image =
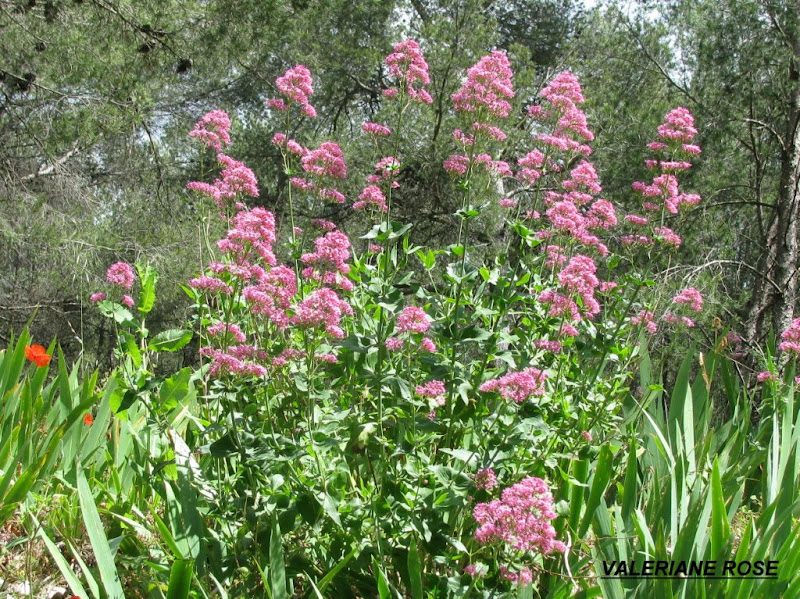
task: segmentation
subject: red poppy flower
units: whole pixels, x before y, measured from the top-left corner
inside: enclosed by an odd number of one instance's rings
[[[47,354],[47,350],[41,345],[30,345],[25,347],[25,355],[28,360],[35,363],[39,367],[43,367],[48,365],[51,359],[51,356]]]
[[[85,425],[92,425],[94,420],[92,414],[88,413],[84,416],[83,421]]]

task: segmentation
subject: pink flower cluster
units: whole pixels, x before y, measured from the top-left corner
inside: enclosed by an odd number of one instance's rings
[[[199,354],[212,360],[208,375],[214,377],[219,377],[225,374],[233,374],[243,376],[251,376],[262,377],[267,374],[267,369],[260,363],[268,359],[267,353],[257,349],[251,345],[229,345],[225,351],[208,346],[201,347]]]
[[[400,333],[424,333],[428,331],[431,325],[431,318],[423,309],[412,306],[406,306],[398,316],[396,321],[397,331]]]
[[[415,394],[431,399],[434,404],[438,406],[443,406],[445,403],[445,398],[446,390],[444,382],[439,380],[432,380],[422,385],[415,386]]]
[[[315,329],[322,329],[331,336],[338,339],[344,338],[345,334],[341,326],[342,317],[353,315],[352,307],[332,290],[326,287],[322,287],[311,294],[296,307],[295,314],[291,319],[291,324],[304,328]]]
[[[534,477],[527,477],[518,483],[504,490],[501,499],[477,504],[472,512],[478,527],[474,537],[481,545],[498,544],[508,551],[531,552],[546,555],[554,551],[562,552],[566,551],[566,546],[555,538],[555,531],[550,521],[556,517],[550,488],[544,480]]]
[[[304,191],[316,190],[317,195],[324,200],[334,203],[341,204],[345,202],[345,196],[337,190],[328,186],[335,180],[344,180],[347,176],[347,168],[343,153],[339,145],[334,142],[322,142],[319,147],[313,150],[304,149],[300,159],[302,168],[311,178],[294,177],[289,180],[291,185]]]
[[[649,333],[654,334],[658,331],[658,325],[655,321],[654,312],[646,310],[642,310],[636,315],[631,318],[631,323],[635,325],[643,324]]]
[[[123,262],[118,262],[111,265],[107,270],[106,277],[108,282],[127,290],[131,289],[135,279],[135,275],[133,267],[129,263]]]
[[[376,136],[389,136],[391,132],[390,128],[381,124],[372,122],[365,122],[362,126],[362,130],[366,133]]]
[[[473,478],[474,485],[477,489],[489,491],[496,487],[497,481],[496,474],[492,468],[484,468],[477,471]]]
[[[689,169],[692,165],[689,159],[701,152],[700,146],[690,143],[697,133],[692,115],[687,108],[679,107],[669,112],[665,117],[664,123],[658,127],[658,135],[663,141],[649,142],[646,147],[657,154],[657,159],[649,159],[645,161],[648,168],[657,172],[650,184],[639,180],[632,183],[633,190],[642,196],[643,210],[651,212],[666,212],[673,215],[678,214],[682,206],[690,206],[698,204],[701,200],[700,195],[681,192],[676,173]],[[623,236],[621,241],[626,245],[651,245],[656,242],[678,248],[682,242],[680,236],[667,226],[653,227],[651,235],[636,233]],[[647,217],[631,214],[625,217],[626,222],[637,226],[648,227],[650,222]]]
[[[295,272],[290,268],[284,265],[272,267],[268,272],[261,270],[255,284],[246,286],[242,293],[250,311],[254,314],[264,316],[281,330],[285,329],[289,325],[292,300],[297,292],[297,285]]]
[[[331,231],[315,240],[315,251],[303,254],[300,261],[309,266],[302,271],[303,277],[320,282],[326,285],[337,286],[347,291],[352,291],[353,285],[349,278],[344,277],[350,272],[350,267],[346,262],[350,256],[350,241],[346,234],[340,231]]]
[[[521,371],[508,373],[501,377],[484,382],[478,389],[482,392],[496,392],[505,399],[510,399],[517,403],[521,403],[534,396],[542,396],[545,392],[545,381],[547,377],[546,373],[534,367],[530,367]]]
[[[231,122],[227,113],[221,110],[215,110],[207,113],[196,123],[194,129],[187,135],[200,139],[207,146],[217,151],[221,151],[224,146],[228,146],[231,142],[230,133]]]
[[[508,100],[514,97],[515,93],[513,89],[513,72],[507,55],[501,51],[493,51],[491,54],[483,57],[467,71],[467,78],[461,88],[451,96],[456,112],[477,112],[483,108],[489,114],[499,118],[509,117],[512,107]],[[480,130],[484,127],[480,125],[475,129]]]
[[[298,65],[287,70],[284,75],[277,78],[276,83],[278,90],[288,100],[289,104],[282,99],[272,99],[267,102],[268,106],[276,110],[283,111],[288,110],[291,104],[298,105],[304,114],[310,118],[316,117],[316,110],[310,103],[309,96],[314,94],[312,77],[308,68],[303,65]]]
[[[591,148],[585,143],[593,140],[594,136],[587,126],[586,114],[578,107],[584,102],[581,86],[576,76],[568,71],[560,72],[540,93],[544,103],[530,107],[528,112],[531,117],[543,123],[552,123],[552,133],[539,133],[536,138],[546,145],[563,152],[573,152],[588,156],[591,152]]]
[[[686,304],[693,312],[700,313],[703,309],[703,298],[699,291],[693,287],[689,287],[684,289],[672,299],[672,304]]]
[[[427,65],[417,40],[406,40],[394,44],[393,51],[385,58],[385,62],[389,69],[390,76],[394,78],[398,85],[403,88],[408,97],[422,103],[429,104],[433,101],[425,86],[431,84]],[[384,89],[384,96],[391,98],[397,96],[400,90],[396,88]]]
[[[213,184],[202,182],[191,182],[187,184],[187,189],[194,190],[209,196],[215,201],[221,210],[225,210],[228,201],[236,199],[239,194],[258,198],[259,193],[257,180],[253,172],[241,162],[219,152],[217,159],[220,165],[225,166],[221,171],[221,178],[216,179]],[[237,209],[242,209],[245,205],[237,201],[235,205]]]
[[[789,328],[782,332],[781,337],[781,342],[779,345],[780,350],[791,354],[800,355],[800,318],[795,318],[790,324]]]

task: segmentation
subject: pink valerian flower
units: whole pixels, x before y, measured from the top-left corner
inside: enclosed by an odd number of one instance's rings
[[[534,347],[537,349],[554,353],[559,353],[563,347],[559,341],[553,341],[544,339],[534,340]]]
[[[189,182],[186,187],[191,190],[197,191],[211,197],[221,209],[225,208],[228,200],[234,200],[238,194],[246,195],[254,198],[259,196],[257,179],[252,171],[242,163],[220,152],[217,156],[218,162],[224,167],[221,172],[222,179],[216,179],[213,184],[202,182]]]
[[[372,253],[380,253],[384,250],[383,246],[370,242],[368,246],[368,251]]]
[[[466,146],[470,146],[474,145],[475,139],[475,134],[469,134],[465,133],[460,129],[455,129],[453,132],[453,136],[456,141]]]
[[[615,209],[612,203],[606,200],[598,200],[593,203],[589,209],[586,222],[587,229],[609,229],[617,224]]]
[[[387,136],[391,134],[391,130],[389,127],[382,125],[378,123],[370,122],[366,122],[362,124],[362,129],[365,133],[376,136]]]
[[[778,376],[768,371],[764,371],[757,374],[757,378],[758,382],[776,381],[778,380]]]
[[[624,217],[625,221],[631,224],[642,226],[649,224],[649,219],[645,217],[633,214],[629,214]]]
[[[489,491],[493,489],[496,486],[497,482],[496,474],[492,468],[484,468],[477,471],[473,478],[474,485],[477,489]]]
[[[129,295],[124,295],[121,299],[121,303],[127,307],[129,308],[133,308],[135,304],[134,299]]]
[[[501,129],[495,126],[490,125],[486,123],[476,122],[472,124],[472,129],[477,132],[483,132],[493,139],[501,142],[507,139],[506,133]],[[464,144],[468,146],[472,144]]]
[[[653,245],[654,243],[653,239],[647,236],[641,235],[623,235],[620,239],[621,243],[626,246],[640,245],[643,246]]]
[[[434,404],[441,407],[445,405],[445,399],[446,389],[443,381],[437,380],[431,380],[424,384],[416,386],[415,391],[417,395],[431,399]]]
[[[308,180],[301,177],[291,177],[289,180],[290,185],[295,188],[299,189],[306,192],[313,191],[316,187],[314,183]]]
[[[513,172],[507,162],[500,160],[493,160],[491,156],[485,152],[474,157],[474,164],[483,164],[485,170],[494,176],[499,177],[513,177]]]
[[[385,59],[385,63],[389,68],[389,75],[402,87],[409,98],[427,104],[431,103],[432,99],[425,87],[430,84],[430,80],[427,64],[417,41],[413,40],[406,40],[394,44],[393,51]],[[384,97],[393,98],[400,92],[399,88],[384,90]]]
[[[194,129],[187,135],[200,139],[206,146],[218,151],[222,151],[223,147],[231,144],[230,132],[231,122],[226,112],[219,110],[214,110],[203,115],[200,120],[196,123]]]
[[[780,350],[788,353],[797,355],[800,354],[800,318],[792,320],[789,327],[781,333],[781,343],[778,345]]]
[[[672,299],[672,304],[687,304],[692,311],[699,313],[703,311],[703,298],[699,291],[693,287],[689,287],[684,289]]]
[[[338,363],[338,359],[336,355],[329,353],[321,353],[316,355],[315,353],[314,358],[320,361],[325,362],[330,364],[334,364]]]
[[[111,265],[106,272],[106,277],[108,282],[128,290],[132,288],[135,278],[134,268],[128,262],[118,262]]]
[[[424,333],[428,331],[431,325],[431,318],[423,309],[413,306],[406,306],[397,317],[396,324],[397,331],[400,333]]]
[[[499,566],[500,575],[511,583],[520,587],[523,587],[531,584],[533,580],[533,572],[528,568],[522,568],[517,572],[509,570],[507,566],[503,565]]]
[[[318,148],[309,151],[301,159],[301,163],[303,170],[313,175],[320,177],[327,177],[335,179],[345,179],[347,175],[347,169],[343,153],[339,145],[334,142],[323,142]]]
[[[445,171],[452,175],[463,175],[466,173],[469,166],[469,158],[464,155],[456,155],[454,154],[444,161],[443,164]]]
[[[251,169],[245,166],[244,163],[235,160],[227,155],[221,153],[217,155],[218,162],[225,167],[221,172],[222,178],[221,185],[218,181],[216,185],[220,192],[222,197],[228,199],[232,199],[235,195],[240,193],[255,198],[259,196],[257,180]]]
[[[400,350],[403,346],[405,342],[402,338],[398,337],[391,337],[385,340],[385,346],[387,350],[392,352]]]
[[[91,295],[90,294],[89,300],[90,302],[95,303],[105,300],[108,296],[106,294],[102,292],[98,292]]]
[[[596,299],[594,294],[600,283],[596,275],[596,265],[590,257],[583,255],[578,255],[570,259],[569,263],[558,275],[559,285],[573,295],[577,295],[581,297],[583,305],[582,314],[591,318],[600,312],[600,306]]]
[[[322,231],[327,232],[333,231],[337,229],[337,225],[329,220],[318,218],[311,221],[312,225]]]
[[[303,112],[310,118],[316,117],[316,111],[310,103],[309,98],[314,93],[312,76],[308,68],[303,65],[298,65],[289,69],[281,76],[276,79],[276,85],[280,93],[288,99],[290,103],[299,106]],[[284,102],[280,100],[269,102],[270,107],[279,110],[286,110],[289,106]]]
[[[468,69],[466,81],[458,91],[451,96],[456,112],[475,112],[483,108],[490,114],[499,118],[506,118],[510,114],[512,107],[508,99],[513,98],[515,94],[512,81],[513,75],[509,59],[503,51],[494,51],[489,55],[482,57],[477,64]]]
[[[252,314],[267,316],[268,320],[282,330],[286,328],[290,322],[289,312],[291,308],[291,302],[297,292],[297,285],[295,272],[290,268],[284,265],[280,265],[260,274],[257,284],[244,287],[242,294]]]
[[[578,337],[579,333],[578,329],[568,322],[562,322],[558,335],[560,337]]]
[[[359,200],[353,204],[353,210],[363,210],[369,208],[373,208],[386,213],[388,209],[385,195],[377,185],[371,185],[362,190],[359,196]]]
[[[321,188],[318,191],[318,195],[323,199],[333,203],[339,204],[343,204],[345,201],[345,197],[342,193],[335,189]]]
[[[658,127],[658,134],[662,139],[679,140],[683,142],[690,142],[698,132],[694,125],[694,120],[692,114],[687,108],[681,107],[677,107],[669,112],[665,117],[665,122]]]
[[[500,546],[510,552],[530,552],[545,555],[555,552],[566,552],[566,546],[555,538],[556,534],[550,521],[556,518],[551,491],[548,485],[544,480],[534,477],[527,477],[518,483],[504,490],[501,499],[477,504],[473,511],[473,516],[478,526],[474,537],[480,545],[492,544]]]
[[[570,171],[569,178],[562,183],[563,188],[569,191],[583,190],[590,194],[595,194],[600,193],[602,189],[599,183],[599,178],[595,169],[591,163],[583,159],[580,164]]]
[[[593,436],[591,432],[587,430],[583,430],[582,432],[581,430],[581,435],[585,442],[589,443],[593,440]]]
[[[207,333],[212,336],[217,337],[224,337],[228,334],[231,339],[237,343],[242,344],[246,342],[246,336],[238,325],[231,323],[219,322],[207,328]]]
[[[682,244],[682,240],[680,236],[676,234],[673,230],[667,227],[655,227],[653,230],[654,238],[667,245],[677,248]]]
[[[663,317],[663,320],[668,323],[673,324],[686,326],[688,328],[693,328],[696,324],[694,320],[688,317],[684,316],[679,316],[674,314],[670,312],[666,312]]]
[[[579,307],[571,298],[551,289],[543,291],[538,295],[537,299],[544,304],[551,305],[547,315],[553,318],[564,318],[576,322],[582,320]]]
[[[334,285],[349,291],[353,288],[351,281],[343,276],[350,272],[350,267],[346,262],[350,256],[350,241],[346,234],[339,231],[331,231],[315,240],[315,251],[301,255],[301,261],[308,266],[302,272],[302,277],[321,282],[327,285]]]
[[[420,342],[420,349],[427,353],[434,353],[437,351],[437,347],[434,341],[428,337],[424,337]]]
[[[277,261],[271,245],[276,242],[276,227],[274,215],[269,211],[260,207],[249,210],[242,210],[235,215],[232,222],[232,228],[228,230],[225,238],[217,242],[217,246],[221,251],[229,256],[233,263],[245,266],[247,262],[259,259],[269,265],[275,265]]]
[[[261,358],[265,357],[264,352],[259,352],[250,346],[230,346],[226,352],[209,346],[200,347],[199,354],[212,360],[209,370],[210,377],[219,377],[226,374],[262,377],[266,375],[267,371],[265,367],[249,359],[254,357]]]
[[[594,140],[594,136],[588,127],[585,113],[577,106],[585,101],[577,78],[571,72],[565,71],[560,73],[544,88],[540,94],[543,99],[543,105],[530,107],[528,112],[531,117],[543,122],[554,122],[552,134],[543,133],[537,134],[537,139],[541,142],[563,152],[574,152],[578,154],[587,155],[591,154],[591,149],[585,142]]]
[[[637,315],[631,318],[631,323],[635,325],[644,324],[645,328],[652,334],[656,333],[658,329],[658,326],[654,319],[654,315],[652,311],[645,310],[641,310]]]
[[[670,172],[686,170],[690,169],[692,165],[690,162],[684,161],[664,161],[660,160],[646,159],[645,164],[648,169],[660,170],[666,172]]]
[[[395,188],[398,187],[398,183],[392,180],[397,177],[397,175],[400,168],[400,162],[392,156],[388,156],[381,158],[375,166],[375,174],[367,177],[368,182],[373,183],[379,183],[387,181],[391,181],[391,187]]]
[[[521,167],[517,174],[517,178],[528,185],[532,184],[541,177],[543,168],[545,161],[545,157],[543,153],[537,150],[532,150],[522,157],[518,159],[517,163]]]
[[[484,382],[478,389],[482,392],[496,392],[505,399],[510,399],[517,403],[521,403],[532,397],[542,396],[545,392],[545,381],[547,377],[546,373],[534,367],[530,367],[518,372],[511,372],[501,377]]]
[[[295,361],[301,359],[305,354],[299,350],[291,348],[287,348],[281,352],[278,356],[274,357],[271,362],[272,366],[278,368],[283,367],[291,361]]]
[[[291,319],[291,324],[304,328],[319,329],[324,329],[327,334],[338,339],[344,338],[344,331],[340,325],[343,317],[353,315],[352,307],[332,290],[326,287],[322,287],[309,295],[295,308],[295,314]]]
[[[516,207],[518,203],[517,200],[515,200],[511,198],[503,198],[499,200],[499,204],[501,207],[508,208],[512,208]]]
[[[229,295],[233,293],[233,288],[218,278],[205,275],[195,278],[189,279],[189,286],[196,289],[212,293],[220,293],[225,295]]]
[[[484,578],[488,572],[488,567],[486,564],[480,563],[471,564],[467,565],[463,570],[464,573],[474,578]]]

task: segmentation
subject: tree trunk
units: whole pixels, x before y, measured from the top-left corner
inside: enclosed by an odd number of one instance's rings
[[[762,275],[757,282],[750,303],[747,324],[747,336],[750,341],[764,340],[771,326],[776,335],[787,329],[794,316],[798,297],[798,263],[800,242],[798,238],[800,178],[800,87],[796,82],[787,101],[789,110],[783,142],[781,177],[778,195],[757,269]],[[800,41],[796,32],[792,42],[794,70],[800,72]]]

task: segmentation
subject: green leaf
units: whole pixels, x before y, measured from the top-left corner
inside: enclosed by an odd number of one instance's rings
[[[69,563],[59,550],[55,544],[46,534],[43,528],[38,522],[32,514],[30,516],[36,525],[37,529],[37,533],[44,543],[62,575],[69,586],[72,593],[81,597],[89,596],[78,578],[72,570]]]
[[[125,307],[109,300],[101,300],[97,305],[99,311],[105,316],[111,318],[124,327],[135,326],[137,322],[132,313]]]
[[[158,334],[152,339],[148,346],[151,351],[162,352],[175,352],[181,349],[191,341],[193,335],[192,331],[179,329],[169,329]]]
[[[328,585],[332,582],[335,577],[351,560],[358,552],[358,546],[352,548],[349,554],[347,555],[328,572],[320,581],[318,586],[320,591],[324,591]]]
[[[285,566],[280,528],[277,517],[273,515],[272,524],[272,530],[270,540],[269,556],[270,562],[270,578],[272,594],[272,599],[288,599],[285,571]]]
[[[138,311],[142,314],[147,314],[152,310],[155,299],[155,288],[158,277],[157,271],[149,265],[145,266],[137,265],[141,286],[141,291],[139,297]]]
[[[597,462],[594,469],[594,475],[590,491],[589,498],[586,505],[586,510],[578,532],[578,537],[582,539],[588,530],[595,513],[599,506],[603,495],[607,488],[612,474],[612,464],[613,456],[608,446],[603,446],[600,450]]]
[[[407,561],[411,590],[412,599],[423,599],[423,588],[422,571],[415,538],[412,537]]]
[[[169,411],[181,404],[187,403],[194,398],[195,392],[191,384],[190,379],[192,375],[192,368],[186,367],[171,377],[165,380],[162,385],[159,392],[159,398],[162,410]]]
[[[188,599],[191,587],[193,564],[191,560],[176,560],[171,569],[168,589],[167,594],[167,599]]]
[[[727,543],[730,533],[730,527],[728,521],[721,480],[719,463],[717,458],[715,457],[713,465],[711,481],[712,515],[711,556],[711,560],[721,560],[724,556],[724,549]]]
[[[77,485],[79,500],[84,522],[104,587],[110,599],[125,599],[125,597],[114,561],[114,555],[106,537],[100,517],[96,507],[92,493],[81,465],[79,461],[76,466],[77,476]]]
[[[382,569],[376,559],[373,556],[372,562],[374,573],[376,579],[379,596],[379,599],[391,599],[389,587]]]

